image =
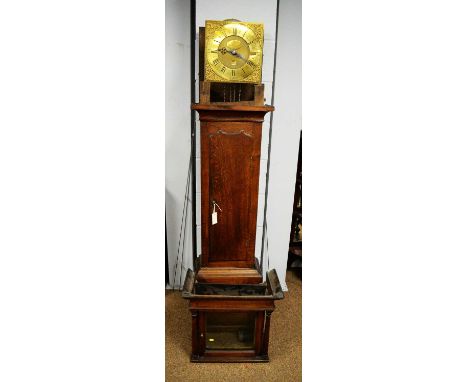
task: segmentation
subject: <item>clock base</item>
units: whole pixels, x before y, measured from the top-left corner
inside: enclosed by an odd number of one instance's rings
[[[196,277],[195,273],[189,269],[185,279],[182,297],[189,300],[189,308],[192,318],[192,345],[191,362],[269,362],[268,353],[271,315],[275,308],[275,300],[283,299],[284,295],[275,270],[268,271],[266,275],[266,282],[261,284],[240,285],[216,284],[201,283]]]
[[[198,282],[220,284],[255,284],[262,283],[262,276],[258,269],[250,268],[219,267],[201,267],[198,271],[196,278]]]

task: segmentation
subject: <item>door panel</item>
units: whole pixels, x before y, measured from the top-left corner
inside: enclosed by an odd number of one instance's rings
[[[259,135],[262,129],[256,129],[256,123],[240,123],[232,122],[228,124],[215,122],[209,123],[208,136],[208,172],[209,176],[208,195],[208,203],[203,204],[209,208],[207,212],[209,219],[208,240],[209,262],[229,261],[234,262],[242,262],[244,267],[246,261],[253,264],[254,256],[255,233],[259,168]],[[216,202],[217,224],[212,224],[213,202]]]

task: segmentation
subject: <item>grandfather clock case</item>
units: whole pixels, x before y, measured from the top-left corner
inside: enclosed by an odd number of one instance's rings
[[[200,83],[199,103],[192,105],[192,109],[198,112],[200,123],[201,174],[201,252],[194,270],[187,273],[182,296],[189,300],[189,307],[192,317],[192,350],[191,361],[196,362],[265,362],[269,360],[268,351],[270,316],[274,309],[274,301],[283,298],[283,293],[275,270],[268,271],[265,283],[255,253],[262,128],[265,114],[273,111],[274,107],[264,104],[264,84],[204,82],[204,28],[200,28]]]

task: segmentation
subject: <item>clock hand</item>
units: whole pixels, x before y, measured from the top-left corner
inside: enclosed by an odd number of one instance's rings
[[[247,59],[239,53],[236,52],[237,56],[240,57],[243,61],[247,61]]]
[[[247,61],[242,55],[235,50],[230,50],[232,51],[227,51],[230,53],[235,56],[239,57],[240,58],[244,61]]]
[[[219,48],[215,50],[213,51],[216,51],[220,52],[224,55],[226,52],[230,52],[225,48],[224,47],[220,49]]]

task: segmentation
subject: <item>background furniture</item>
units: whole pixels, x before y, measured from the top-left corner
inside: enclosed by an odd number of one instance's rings
[[[288,259],[288,269],[297,260],[302,260],[302,133],[301,131],[298,157],[296,179],[294,199],[291,226]]]

